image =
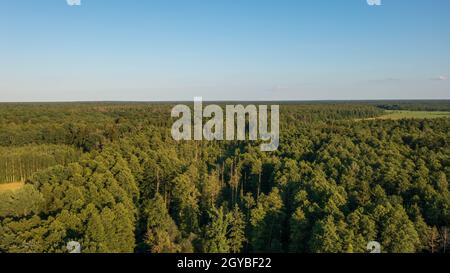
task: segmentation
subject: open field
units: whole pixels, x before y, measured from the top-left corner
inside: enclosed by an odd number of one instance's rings
[[[371,118],[365,119],[363,120],[389,120],[410,119],[427,119],[446,118],[450,118],[450,112],[448,111],[418,111],[396,110],[387,110],[385,114],[381,116],[375,118]]]
[[[24,183],[22,182],[16,182],[12,183],[0,184],[0,193],[7,191],[12,191],[17,190],[23,187]]]

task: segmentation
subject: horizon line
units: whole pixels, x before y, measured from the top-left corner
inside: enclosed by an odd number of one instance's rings
[[[381,98],[379,99],[315,99],[299,100],[295,99],[289,100],[253,100],[247,99],[243,100],[231,99],[207,100],[203,100],[203,102],[217,102],[221,103],[228,102],[277,102],[284,103],[307,102],[372,102],[389,101],[393,102],[400,101],[404,102],[413,101],[450,101],[450,98],[435,98],[431,99],[417,98],[406,99],[402,98],[394,99],[385,99]],[[194,98],[191,100],[71,100],[39,101],[40,100],[32,101],[0,101],[0,104],[21,104],[44,103],[110,103],[175,103],[194,102]]]

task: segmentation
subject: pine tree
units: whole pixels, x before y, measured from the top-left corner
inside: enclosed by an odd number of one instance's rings
[[[223,207],[218,208],[220,209],[213,208],[209,214],[210,218],[209,224],[205,227],[203,243],[202,244],[203,252],[208,253],[227,253],[230,251],[229,240],[227,239],[228,227],[228,218],[224,211]]]
[[[236,207],[228,215],[229,221],[229,225],[228,238],[230,250],[233,253],[239,253],[241,250],[246,239],[245,236],[245,221],[243,213],[240,210],[238,206],[234,206]]]
[[[392,206],[389,204],[387,213],[382,217],[381,228],[381,243],[384,251],[391,253],[404,253],[415,252],[420,245],[420,241],[419,236],[412,222],[408,217],[403,207],[399,205]]]
[[[164,200],[160,194],[157,194],[154,199],[148,201],[145,207],[144,213],[147,220],[147,232],[145,241],[152,253],[172,253],[179,252],[181,248],[178,244],[177,240],[180,235],[178,230],[174,222],[168,212]]]
[[[310,248],[312,252],[317,253],[334,253],[343,252],[342,240],[339,235],[338,229],[332,216],[329,216],[324,219],[317,222],[314,226],[312,233],[312,237],[310,243]]]
[[[108,252],[106,240],[105,230],[103,225],[102,220],[97,210],[94,205],[90,204],[86,209],[85,214],[87,219],[86,228],[84,235],[83,241],[82,245],[83,245],[84,252],[90,253],[103,252]]]

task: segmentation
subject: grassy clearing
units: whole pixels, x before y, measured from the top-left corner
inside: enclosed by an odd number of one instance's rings
[[[12,183],[0,184],[0,193],[8,191],[14,191],[19,189],[23,187],[24,185],[24,183],[22,182],[16,182]]]
[[[448,111],[435,111],[437,112],[429,111],[416,111],[396,110],[387,110],[384,115],[374,118],[364,119],[367,120],[388,120],[411,119],[427,119],[446,118],[450,118],[450,112]]]

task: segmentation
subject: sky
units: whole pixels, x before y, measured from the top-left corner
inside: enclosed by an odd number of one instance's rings
[[[450,99],[450,0],[381,0],[381,6],[369,6],[366,0],[82,0],[79,6],[68,5],[67,0],[0,0],[0,101],[118,101],[189,100],[201,96],[205,100],[348,100],[377,99]]]

